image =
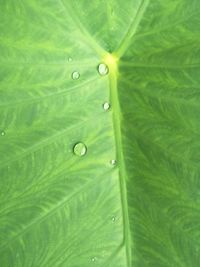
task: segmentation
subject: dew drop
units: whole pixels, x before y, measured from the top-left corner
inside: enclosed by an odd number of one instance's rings
[[[107,102],[106,101],[103,105],[103,109],[106,111],[110,109],[110,104]]]
[[[115,159],[112,159],[110,162],[111,165],[115,166],[117,162]]]
[[[1,131],[1,136],[5,136],[5,131]]]
[[[72,79],[74,80],[79,79],[80,75],[80,73],[76,71],[75,70],[72,74]]]
[[[107,65],[103,63],[101,63],[100,65],[99,63],[98,70],[99,74],[103,76],[108,74],[109,70]]]
[[[72,60],[72,58],[70,57],[68,57],[68,62],[71,62]]]
[[[87,152],[87,148],[85,144],[81,142],[77,143],[74,145],[73,151],[75,155],[80,156],[84,156]]]

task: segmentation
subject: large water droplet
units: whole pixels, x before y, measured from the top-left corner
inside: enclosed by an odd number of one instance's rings
[[[70,57],[68,57],[68,62],[71,62],[72,60],[72,58]]]
[[[100,65],[99,63],[98,70],[99,74],[103,76],[108,74],[109,70],[107,65],[103,63],[101,63]]]
[[[110,162],[111,165],[115,166],[117,163],[118,162],[114,159],[113,158]]]
[[[74,146],[73,150],[75,155],[80,156],[84,156],[87,152],[87,148],[85,144],[81,142],[77,143],[74,145]]]
[[[5,131],[2,131],[0,132],[1,136],[5,136]]]
[[[110,104],[107,102],[106,101],[103,105],[103,109],[106,111],[110,109]]]
[[[72,79],[74,80],[79,79],[80,75],[81,74],[77,71],[74,71],[72,74]]]

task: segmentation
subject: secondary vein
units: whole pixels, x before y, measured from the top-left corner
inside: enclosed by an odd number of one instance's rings
[[[118,48],[115,53],[118,57],[119,58],[123,55],[127,48],[129,44],[129,42],[132,37],[135,33],[141,20],[146,9],[149,3],[149,0],[141,0],[141,2],[139,6],[135,16],[126,34]]]

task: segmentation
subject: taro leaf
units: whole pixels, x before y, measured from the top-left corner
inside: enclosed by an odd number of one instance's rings
[[[0,4],[0,187],[0,267],[87,267],[94,266],[117,267],[200,267],[200,103],[200,0],[194,0],[63,0],[58,1],[48,0],[40,1],[28,0],[2,0]]]

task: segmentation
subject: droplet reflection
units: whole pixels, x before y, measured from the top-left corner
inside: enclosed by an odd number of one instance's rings
[[[106,111],[110,109],[110,104],[107,102],[106,101],[103,105],[103,109]]]
[[[112,159],[110,162],[111,165],[115,166],[117,162],[115,159]]]
[[[80,73],[76,71],[75,70],[72,74],[72,79],[75,80],[79,79],[80,75]]]
[[[1,136],[5,136],[5,131],[1,131],[0,135],[1,133]]]
[[[77,143],[74,145],[73,151],[75,155],[80,156],[80,157],[85,155],[87,152],[87,148],[85,144],[81,142]]]
[[[112,218],[112,219],[113,224],[116,220],[116,217],[114,215]]]
[[[99,63],[98,70],[99,74],[103,76],[108,74],[109,70],[107,65],[103,63],[101,63],[100,65]]]
[[[97,261],[97,257],[92,257],[91,260],[93,262]]]

